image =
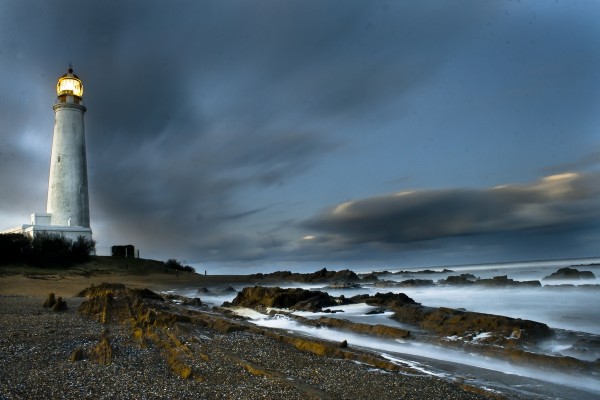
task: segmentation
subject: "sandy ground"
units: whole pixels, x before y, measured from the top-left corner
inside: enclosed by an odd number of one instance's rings
[[[0,276],[0,295],[11,295],[44,296],[51,292],[66,298],[75,296],[82,290],[92,285],[98,285],[102,283],[122,283],[130,287],[143,288],[158,291],[180,288],[221,286],[231,284],[252,283],[248,276],[240,275],[205,275],[181,273],[180,274],[154,273],[145,275],[120,273],[116,274],[99,274],[88,277],[78,275],[62,274],[39,275],[34,278],[21,275]]]

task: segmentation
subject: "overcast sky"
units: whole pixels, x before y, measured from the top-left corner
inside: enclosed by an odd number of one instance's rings
[[[600,256],[600,1],[578,1],[445,1],[110,1],[0,1],[0,229],[27,223],[31,212],[45,212],[57,80],[71,63],[85,87],[87,153],[92,227],[100,254],[107,254],[112,244],[134,244],[143,257],[165,260],[172,257],[192,265],[248,270],[317,267],[434,265],[593,256]]]

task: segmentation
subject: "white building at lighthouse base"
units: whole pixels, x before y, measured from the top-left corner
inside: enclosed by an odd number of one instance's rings
[[[78,226],[72,226],[68,225],[64,226],[58,225],[51,225],[51,218],[52,214],[46,213],[32,213],[30,223],[1,231],[0,234],[23,234],[32,238],[39,235],[43,235],[47,234],[61,236],[72,241],[76,241],[81,236],[91,241],[92,239],[92,230],[89,228]]]

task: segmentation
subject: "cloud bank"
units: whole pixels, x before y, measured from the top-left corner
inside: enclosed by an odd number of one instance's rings
[[[522,185],[507,185],[484,189],[458,189],[411,191],[372,197],[340,204],[303,223],[303,227],[323,234],[331,240],[357,245],[372,243],[378,243],[390,246],[465,236],[519,233],[564,232],[579,230],[591,225],[600,226],[600,173],[581,174],[575,173],[566,173],[546,177],[534,183]]]

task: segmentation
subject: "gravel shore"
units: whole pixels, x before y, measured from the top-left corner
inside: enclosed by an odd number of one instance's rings
[[[108,325],[110,341],[114,351],[112,364],[100,365],[90,359],[72,362],[69,357],[78,346],[90,352],[108,327],[80,316],[76,311],[83,298],[66,298],[69,309],[63,312],[55,312],[42,308],[44,297],[18,296],[0,296],[0,399],[240,399],[304,399],[311,398],[334,399],[470,399],[503,398],[496,393],[473,393],[474,388],[462,388],[460,384],[413,372],[390,372],[352,361],[317,356],[260,334],[245,332],[223,334],[198,326],[191,327],[190,336],[194,339],[187,344],[193,355],[190,360],[194,373],[190,379],[181,379],[171,371],[160,349],[151,345],[144,347],[132,338],[130,327],[124,324]]]

